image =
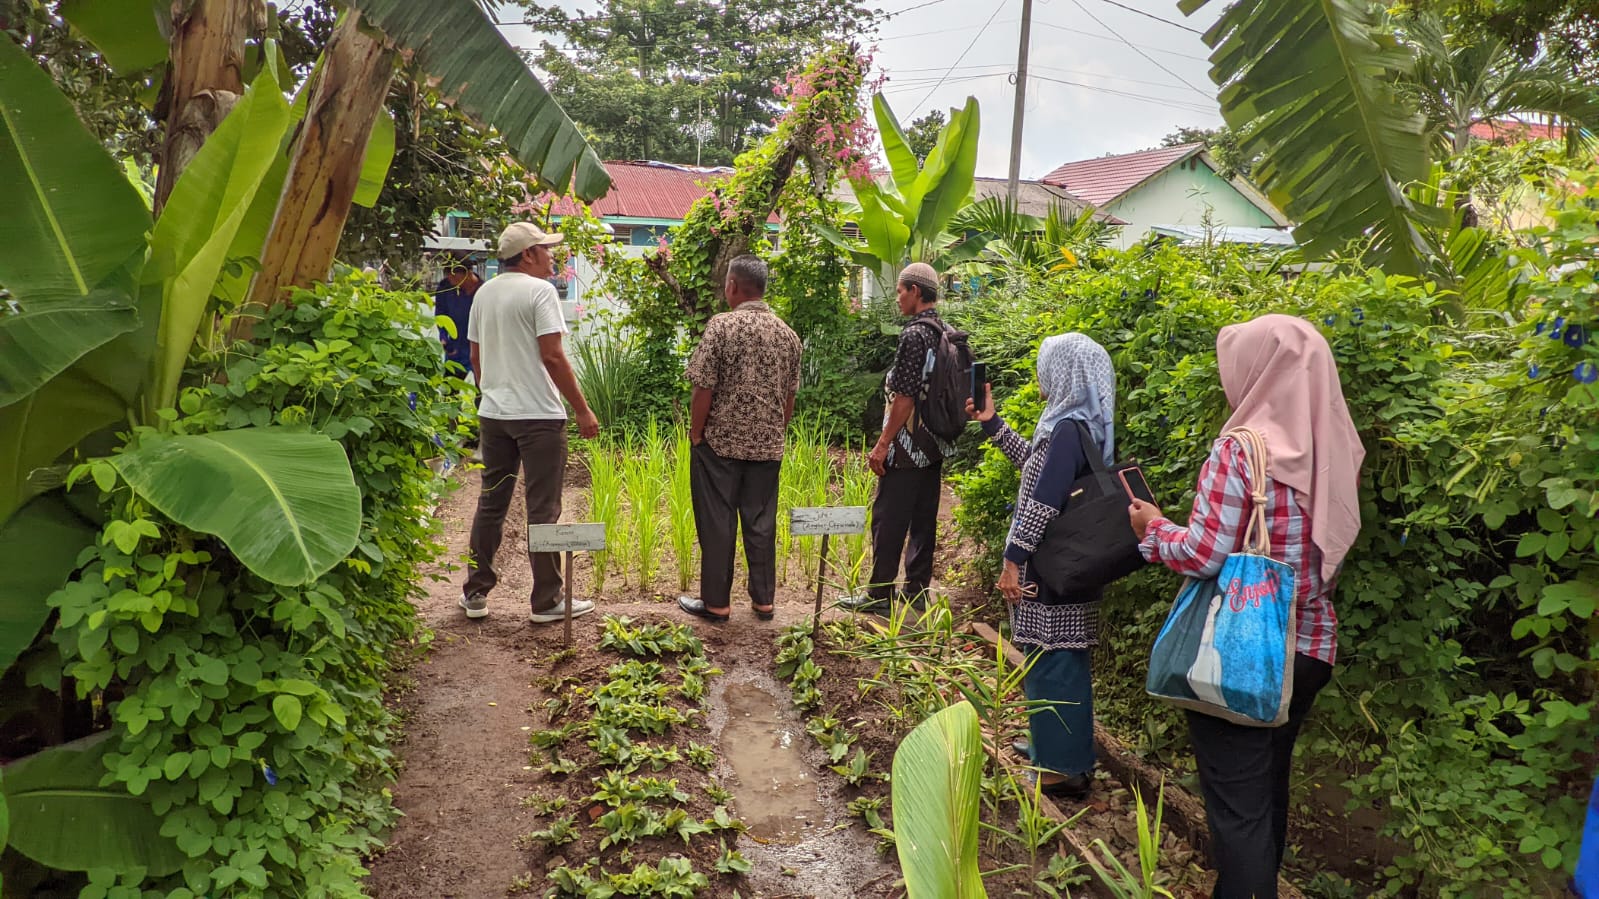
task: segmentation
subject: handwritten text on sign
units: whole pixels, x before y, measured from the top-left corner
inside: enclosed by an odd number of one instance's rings
[[[595,551],[606,549],[604,523],[582,523],[578,524],[541,524],[528,526],[528,547],[530,552],[572,552]]]
[[[790,533],[795,536],[814,536],[828,534],[856,534],[865,532],[866,516],[866,507],[862,506],[846,507],[825,507],[795,508],[790,510],[791,521]]]

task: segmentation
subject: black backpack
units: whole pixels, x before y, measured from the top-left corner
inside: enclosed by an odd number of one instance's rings
[[[931,326],[938,331],[939,341],[934,351],[933,367],[926,380],[924,394],[918,399],[917,410],[921,421],[933,435],[952,442],[960,436],[969,420],[965,406],[970,394],[970,373],[972,358],[966,333],[953,329],[939,320],[919,319],[909,324]]]

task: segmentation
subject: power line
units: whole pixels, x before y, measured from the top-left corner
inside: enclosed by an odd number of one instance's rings
[[[971,41],[950,67],[949,71],[953,71],[987,30],[999,12],[1006,4],[1007,0],[1003,0],[995,5],[993,12],[980,30],[976,33]],[[941,78],[938,84],[934,85],[916,106],[912,109],[907,118],[913,117],[916,111],[931,98],[932,94],[942,85],[944,79]],[[946,79],[950,72],[945,72]]]
[[[1007,72],[1013,67],[1008,63],[997,63],[995,64],[977,64],[956,67],[953,71],[965,71],[975,69],[987,69],[1004,68]],[[912,72],[945,72],[947,67],[939,66],[933,67],[897,68],[889,74]]]
[[[1044,81],[1152,104],[1184,112],[1213,113],[1215,109],[1201,104],[1169,98],[1153,96],[1099,85],[1031,73],[1028,78],[1033,81]],[[905,93],[921,89],[922,85],[935,79],[928,78],[892,81],[882,91],[886,94]],[[1007,72],[967,75],[948,78],[945,83],[962,83],[997,77],[1009,77],[1011,73]]]
[[[923,2],[909,7],[885,13],[883,18],[890,19],[901,14],[931,6],[946,1],[944,0],[927,0],[927,2]]]
[[[1156,60],[1103,22],[1078,0],[1072,0],[1073,5],[1111,34],[1136,52],[1145,59],[1190,88],[1208,99],[1212,98],[1212,93],[1194,86],[1180,75]]]
[[[1117,39],[1106,35],[1089,32],[1078,29],[1038,20],[1037,24],[1074,34],[1101,40],[1116,41]],[[1147,47],[1150,51],[1202,62],[1209,62],[1207,58],[1156,47]],[[1125,39],[1121,39],[1120,43],[1127,43]]]
[[[883,93],[902,93],[914,90],[919,90],[929,82],[936,82],[936,79],[930,78],[914,79],[902,81],[890,81],[888,87],[883,88]],[[951,84],[962,83],[996,77],[1009,77],[1012,73],[1007,72],[962,76],[947,79],[945,83]]]
[[[1215,109],[1188,102],[1162,98],[1068,80],[1039,75],[1033,75],[1035,79],[1066,85],[1140,101],[1188,112],[1215,113]]]
[[[1153,81],[1129,78],[1124,76],[1107,74],[1090,70],[1079,70],[1043,65],[1034,65],[1035,68],[1068,75],[1078,75],[1105,79],[1139,85],[1178,89],[1185,89],[1184,86],[1175,84],[1169,81]]]
[[[889,41],[936,35],[969,30],[969,25],[908,34],[881,36],[877,39],[878,44]],[[1020,20],[1000,20],[997,24],[1008,24]]]
[[[1189,32],[1194,34],[1203,36],[1204,32],[1186,25],[1124,4],[1115,0],[1101,0],[1109,5],[1140,15]]]

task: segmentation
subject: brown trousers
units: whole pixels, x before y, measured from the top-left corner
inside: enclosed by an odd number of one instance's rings
[[[484,466],[481,491],[471,532],[468,577],[463,589],[467,595],[488,595],[498,581],[493,564],[503,536],[503,525],[513,497],[519,468],[523,471],[527,524],[557,523],[562,511],[562,487],[567,458],[567,436],[565,420],[530,421],[481,418],[480,423],[480,451]],[[563,584],[558,553],[528,553],[534,579],[530,599],[532,612],[544,612],[560,606]]]

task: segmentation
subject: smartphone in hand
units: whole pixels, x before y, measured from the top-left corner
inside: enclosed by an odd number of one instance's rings
[[[1152,505],[1156,504],[1152,493],[1139,468],[1134,465],[1120,470],[1117,474],[1130,498],[1135,498]]]
[[[983,410],[985,403],[985,386],[987,382],[986,369],[986,363],[980,362],[974,362],[970,370],[970,394],[974,407],[979,411]]]

